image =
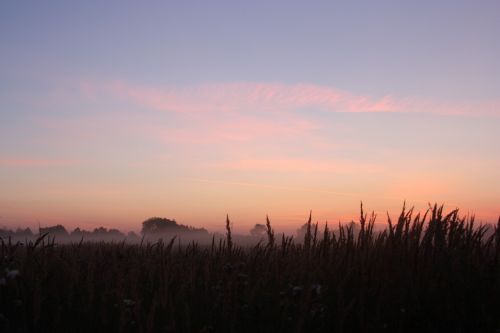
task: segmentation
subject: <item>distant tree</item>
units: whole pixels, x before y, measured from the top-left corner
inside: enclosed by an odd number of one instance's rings
[[[125,237],[125,236],[120,230],[116,229],[108,229],[104,227],[101,226],[101,227],[96,228],[92,231],[91,236],[100,237],[115,237],[113,238]]]
[[[74,229],[70,234],[70,236],[75,237],[81,237],[83,234],[82,230],[78,227]]]
[[[130,240],[135,240],[139,239],[139,237],[135,232],[131,231],[127,234],[126,238],[127,237]]]
[[[30,228],[21,229],[23,228],[17,228],[15,232],[15,234],[16,236],[29,237],[33,236],[33,233]]]
[[[11,230],[6,228],[2,228],[1,230],[0,228],[0,237],[8,237],[13,235],[15,233]]]
[[[255,224],[255,226],[250,230],[250,234],[255,237],[259,237],[264,235],[265,232],[266,234],[266,226],[262,224]]]
[[[112,228],[114,229],[109,229],[108,231],[108,235],[114,237],[123,237],[125,236],[120,230],[116,229]]]
[[[107,229],[101,226],[102,227],[96,228],[94,229],[92,233],[94,235],[107,235],[108,231]]]
[[[176,221],[165,218],[155,217],[153,217],[146,220],[142,223],[142,234],[152,234],[166,232],[170,230],[174,229],[178,226],[177,225]]]
[[[144,235],[151,234],[174,233],[192,233],[208,235],[208,231],[203,228],[195,228],[179,224],[175,220],[171,220],[166,218],[153,217],[146,220],[142,223],[142,229],[141,233]]]
[[[54,236],[56,235],[59,236],[68,236],[68,233],[64,226],[63,226],[59,224],[55,226],[45,227],[40,227],[39,230],[40,235],[47,233]]]

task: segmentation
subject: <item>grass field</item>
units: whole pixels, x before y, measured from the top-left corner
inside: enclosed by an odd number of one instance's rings
[[[59,245],[47,236],[26,244],[2,241],[0,252],[0,332],[317,332],[395,332],[498,332],[500,325],[500,222],[492,229],[474,225],[473,220],[459,217],[457,210],[444,215],[442,207],[434,206],[423,216],[404,209],[397,222],[389,220],[385,232],[373,232],[375,217],[361,213],[360,230],[355,232],[352,227],[341,227],[334,233],[327,228],[320,230],[309,220],[305,238],[296,243],[292,238],[274,234],[268,221],[267,241],[252,247],[241,247],[233,243],[228,220],[226,240],[207,246],[194,244],[179,246],[172,240],[152,244],[100,243],[82,243]]]

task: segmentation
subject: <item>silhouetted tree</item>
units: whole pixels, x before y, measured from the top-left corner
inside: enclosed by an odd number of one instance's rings
[[[179,224],[175,220],[171,220],[166,218],[153,217],[148,219],[142,223],[142,229],[141,233],[144,235],[151,234],[174,233],[194,233],[199,234],[208,235],[208,231],[203,228],[195,228]]]
[[[139,237],[135,232],[131,231],[126,235],[128,236],[126,236],[128,240],[130,240],[135,241],[139,239]]]
[[[59,224],[55,226],[44,227],[40,227],[39,230],[39,234],[41,235],[47,233],[48,233],[53,236],[68,236],[68,233],[64,226],[63,226]]]
[[[92,233],[95,236],[104,236],[108,234],[108,230],[105,228],[101,226],[102,227],[95,228]]]
[[[151,234],[158,233],[167,232],[176,228],[177,224],[175,220],[171,220],[166,218],[154,217],[153,217],[146,220],[142,223],[142,234]]]
[[[113,229],[109,229],[108,231],[108,235],[114,237],[122,237],[126,236],[119,230],[114,228]]]
[[[0,237],[5,237],[3,238],[11,236],[15,233],[11,230],[6,228],[2,228],[1,230],[0,228]]]
[[[33,233],[30,228],[24,228],[26,229],[18,228],[17,228],[15,232],[16,237],[17,236],[28,237],[32,237],[33,235]]]
[[[115,238],[119,237],[123,237],[125,236],[122,232],[117,229],[108,229],[104,227],[101,226],[101,227],[93,229],[92,236],[99,237],[115,237]]]
[[[82,230],[78,227],[74,229],[70,234],[70,236],[75,237],[81,237],[83,234]]]
[[[250,234],[253,236],[258,237],[263,236],[267,229],[265,225],[261,224],[255,224],[255,226],[250,230]]]

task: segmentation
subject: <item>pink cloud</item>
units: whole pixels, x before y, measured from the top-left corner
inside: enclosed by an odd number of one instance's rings
[[[335,112],[395,112],[400,110],[402,106],[389,96],[378,98],[357,95],[333,88],[308,84],[298,84],[292,85],[269,83],[235,83],[207,84],[199,86],[180,88],[152,88],[136,86],[121,82],[116,82],[94,86],[88,82],[83,82],[80,87],[85,95],[94,94],[96,90],[106,91],[121,98],[131,100],[140,105],[159,110],[186,113],[213,112],[230,112],[239,110],[272,111],[278,112],[287,110],[314,107]]]
[[[135,85],[120,81],[116,81],[109,83],[97,83],[85,81],[80,83],[81,93],[90,98],[94,98],[99,94],[109,94],[151,109],[173,112],[196,114],[218,112],[236,112],[240,111],[259,112],[273,112],[277,113],[304,108],[315,108],[329,112],[348,112],[352,113],[367,112],[396,112],[429,113],[448,115],[479,115],[500,116],[500,101],[492,101],[477,103],[464,103],[458,104],[435,101],[418,98],[396,98],[389,95],[378,97],[358,94],[326,86],[310,84],[250,83],[239,82],[231,83],[215,83],[183,87],[148,87]]]
[[[497,115],[500,103],[491,102],[482,106],[442,104],[412,99],[398,99],[388,96],[378,98],[356,94],[329,87],[309,84],[245,83],[220,83],[177,88],[173,87],[160,88],[139,86],[120,81],[99,83],[85,80],[80,86],[82,96],[95,102],[122,99],[127,103],[140,105],[141,112],[131,111],[121,105],[115,110],[106,109],[97,113],[89,112],[67,119],[40,119],[39,124],[51,131],[49,136],[59,142],[62,134],[65,138],[64,143],[74,141],[91,141],[108,142],[110,137],[123,139],[136,138],[141,140],[148,139],[178,147],[182,146],[184,150],[212,145],[211,150],[228,153],[238,157],[267,156],[293,154],[295,146],[308,147],[315,153],[364,145],[343,134],[347,130],[337,127],[343,124],[328,124],[328,129],[308,112],[293,112],[302,109],[319,109],[328,112],[429,112],[439,114],[474,114],[479,110],[484,114]],[[291,167],[275,160],[274,162],[251,162],[245,167],[262,168],[282,168],[324,170],[338,170],[339,165],[324,165],[312,167],[298,161]],[[51,161],[27,161],[11,159],[3,161],[1,165],[51,165]],[[284,142],[289,142],[286,152],[278,151]],[[243,148],[248,153],[243,156],[239,154]],[[155,110],[167,111],[162,113]]]
[[[176,119],[184,120],[178,127],[167,124],[133,124],[138,127],[142,126],[147,135],[156,137],[165,142],[191,144],[202,144],[247,142],[269,138],[300,138],[303,143],[314,139],[318,144],[324,144],[313,131],[323,126],[306,115],[287,111],[315,106],[333,111],[364,112],[390,111],[394,109],[390,96],[379,99],[355,96],[335,89],[312,85],[289,85],[265,83],[239,83],[207,84],[198,86],[179,88],[148,88],[117,81],[112,83],[96,84],[88,82],[82,82],[82,93],[93,98],[97,95],[102,94],[125,100],[149,109],[177,113]],[[271,112],[275,117],[268,117]]]

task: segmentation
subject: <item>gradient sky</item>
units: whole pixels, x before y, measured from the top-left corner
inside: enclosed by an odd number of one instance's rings
[[[64,224],[71,229],[78,226],[90,229],[101,225],[138,231],[141,221],[150,216],[162,216],[212,231],[222,230],[227,212],[237,232],[247,232],[253,224],[263,222],[267,213],[277,230],[295,230],[305,221],[311,208],[315,220],[336,223],[357,218],[361,199],[367,209],[378,212],[382,223],[386,210],[395,216],[404,201],[424,210],[429,202],[445,203],[448,209],[459,207],[464,214],[474,212],[481,222],[495,222],[500,212],[500,1],[169,1],[153,2],[97,1],[5,1],[0,4],[0,227]]]

